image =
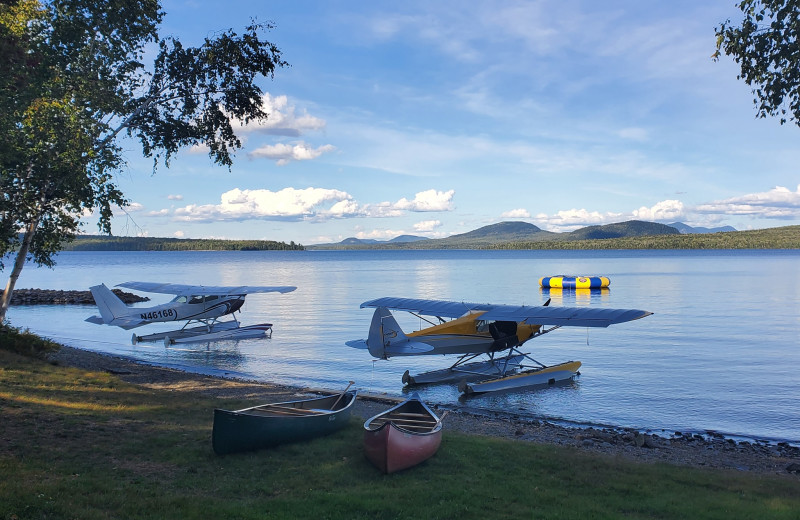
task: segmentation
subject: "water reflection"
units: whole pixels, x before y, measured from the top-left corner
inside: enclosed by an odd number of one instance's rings
[[[599,288],[595,289],[579,288],[574,289],[564,288],[539,288],[544,297],[551,299],[551,305],[566,306],[581,306],[588,305],[594,301],[605,302],[609,301],[610,292],[610,288]]]
[[[98,311],[92,306],[11,307],[8,316],[11,322],[72,346],[205,373],[220,373],[290,385],[337,388],[354,379],[360,391],[403,396],[402,374],[407,370],[416,373],[448,367],[454,360],[437,355],[374,361],[366,352],[345,346],[344,341],[366,337],[373,309],[359,309],[361,302],[383,296],[394,296],[540,306],[550,297],[553,305],[637,308],[655,312],[648,318],[603,329],[565,327],[527,343],[525,351],[547,365],[575,359],[583,362],[580,378],[569,386],[476,396],[461,404],[456,385],[438,385],[417,389],[426,401],[486,409],[501,409],[572,421],[642,428],[670,428],[686,431],[710,429],[733,434],[800,441],[800,414],[796,407],[797,367],[800,363],[800,284],[785,281],[800,280],[800,252],[706,252],[364,251],[332,252],[140,252],[73,253],[60,255],[56,270],[25,267],[18,288],[85,289],[102,281],[109,285],[135,280],[222,285],[297,285],[299,290],[289,294],[250,294],[239,317],[244,325],[266,322],[274,324],[273,338],[165,348],[162,344],[131,346],[129,331],[82,321]],[[538,277],[556,272],[602,272],[611,279],[613,291],[540,291]],[[418,318],[400,324],[412,330],[421,327]]]

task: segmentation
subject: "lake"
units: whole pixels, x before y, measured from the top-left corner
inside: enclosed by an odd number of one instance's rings
[[[455,359],[441,356],[373,360],[366,351],[348,348],[344,341],[366,337],[373,309],[359,309],[361,302],[383,296],[460,300],[473,302],[539,305],[552,298],[551,305],[635,308],[654,312],[651,317],[602,329],[566,327],[528,342],[524,350],[546,365],[577,359],[584,363],[576,382],[562,386],[464,398],[452,384],[418,388],[424,400],[482,410],[499,409],[565,423],[685,432],[715,431],[731,437],[800,443],[800,413],[797,405],[800,376],[800,251],[406,251],[196,252],[63,252],[55,269],[25,267],[16,288],[83,289],[102,282],[109,286],[131,280],[213,285],[296,285],[299,289],[289,294],[255,294],[248,296],[240,320],[243,324],[274,323],[272,338],[165,347],[161,343],[131,345],[131,331],[88,323],[83,319],[98,312],[94,306],[19,306],[8,310],[11,323],[72,346],[196,372],[247,378],[291,385],[343,389],[351,379],[363,391],[401,396],[406,393],[400,378],[407,368],[413,373],[449,366]],[[537,279],[558,274],[609,276],[612,288],[601,293],[541,290]],[[169,301],[168,295],[155,295],[142,307]],[[139,334],[176,327],[155,325],[136,330]],[[414,318],[399,321],[410,329],[421,324]]]

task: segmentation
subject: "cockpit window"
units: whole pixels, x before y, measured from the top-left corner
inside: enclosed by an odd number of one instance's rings
[[[203,302],[203,296],[201,295],[194,295],[196,296],[191,296],[191,297],[188,302],[190,304],[198,304]]]
[[[185,296],[178,296],[172,300],[173,302],[182,303],[186,303],[187,301],[187,297]]]
[[[494,320],[476,320],[476,332],[487,332],[489,324],[494,322]]]
[[[219,298],[219,296],[215,295],[209,295],[211,296],[206,296],[205,299],[206,302],[215,300]]]

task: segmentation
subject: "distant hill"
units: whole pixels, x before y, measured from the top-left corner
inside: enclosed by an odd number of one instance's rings
[[[465,240],[495,238],[509,239],[517,237],[528,237],[542,231],[539,227],[529,223],[517,221],[509,221],[485,226],[469,232],[460,234],[453,235],[444,240]]]
[[[353,237],[346,238],[335,245],[364,245],[375,244],[398,243],[410,243],[425,240],[430,240],[429,238],[410,235],[401,235],[387,241],[381,241],[374,239],[361,239]]]
[[[426,240],[430,240],[430,238],[411,235],[401,235],[388,241],[390,243],[408,243],[422,241]]]
[[[344,245],[352,245],[373,244],[381,243],[374,239],[361,239],[353,237],[348,237],[337,244]]]
[[[576,230],[568,234],[567,240],[584,240],[605,239],[629,237],[654,236],[662,235],[679,234],[678,230],[667,225],[650,222],[633,220],[624,222],[598,226],[590,226]]]
[[[435,249],[478,248],[495,247],[501,244],[518,244],[632,237],[673,234],[679,234],[679,230],[662,224],[639,221],[631,221],[601,226],[590,226],[568,233],[558,233],[543,230],[537,226],[526,222],[516,221],[507,221],[489,225],[467,232],[440,239],[425,239],[421,237],[414,237],[420,240],[407,240],[405,235],[387,242],[349,238],[336,244],[323,244],[306,247],[313,248],[360,247],[371,248],[394,248]]]
[[[725,226],[712,228],[700,227],[693,227],[680,222],[675,222],[667,225],[676,229],[683,234],[702,234],[722,232],[728,232],[737,231],[733,226]]]

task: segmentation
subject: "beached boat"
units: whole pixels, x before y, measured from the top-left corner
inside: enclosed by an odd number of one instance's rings
[[[364,448],[366,456],[373,464],[385,474],[392,473],[415,466],[433,456],[440,446],[442,425],[441,419],[414,393],[411,398],[367,420],[364,424]]]
[[[459,385],[459,391],[465,394],[473,394],[496,391],[510,390],[528,387],[553,385],[560,382],[571,381],[579,374],[580,361],[570,361],[556,365],[546,366],[519,372],[509,376],[485,380],[477,383],[470,383],[463,380]]]
[[[342,393],[317,398],[261,405],[234,411],[215,409],[212,436],[212,445],[215,452],[219,455],[272,447],[284,443],[309,439],[329,434],[344,427],[351,415],[357,392],[346,390]]]

